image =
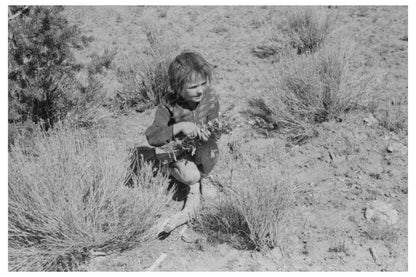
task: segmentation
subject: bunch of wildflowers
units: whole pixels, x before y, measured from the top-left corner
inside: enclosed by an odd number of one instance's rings
[[[212,140],[218,141],[222,134],[228,134],[232,131],[234,127],[232,122],[231,122],[228,114],[224,112],[224,114],[217,118],[208,122],[200,128],[210,133],[209,139]],[[159,148],[163,152],[173,154],[183,151],[187,151],[194,154],[196,149],[204,143],[200,138],[197,137],[193,139],[190,138],[178,139],[167,144]]]

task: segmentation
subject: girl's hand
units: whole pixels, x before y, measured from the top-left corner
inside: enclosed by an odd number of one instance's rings
[[[206,131],[200,128],[195,124],[191,122],[181,122],[174,125],[174,134],[176,135],[180,133],[182,133],[187,137],[191,139],[198,137],[203,141],[207,141],[209,137],[210,133],[209,131]]]
[[[176,126],[173,127],[177,127],[175,132],[176,134],[183,133],[186,137],[191,138],[195,138],[199,133],[199,129],[197,125],[191,122],[180,122],[174,125]]]
[[[211,134],[210,131],[206,130],[201,128],[200,131],[200,137],[203,141],[207,141],[209,138]]]

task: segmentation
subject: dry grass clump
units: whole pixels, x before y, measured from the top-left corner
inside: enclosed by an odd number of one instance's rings
[[[253,98],[249,102],[250,107],[249,114],[254,117],[255,124],[269,131],[277,131],[287,136],[288,140],[299,144],[306,139],[315,135],[314,124],[334,119],[339,119],[342,114],[360,106],[363,100],[375,84],[368,74],[360,74],[350,69],[349,64],[352,53],[348,50],[349,46],[336,45],[331,47],[326,47],[311,55],[288,56],[281,60],[270,82],[270,88],[262,96]]]
[[[398,106],[383,107],[379,109],[375,112],[375,117],[379,120],[379,124],[391,132],[400,133],[404,132],[407,136],[408,130],[408,105],[396,105]]]
[[[123,185],[128,163],[127,151],[122,143],[98,132],[75,129],[60,125],[50,131],[31,138],[33,142],[30,150],[22,141],[16,140],[9,153],[9,179],[8,186],[9,204],[8,237],[9,271],[61,271],[76,270],[78,265],[94,252],[108,252],[128,249],[148,240],[152,235],[159,213],[170,198],[165,194],[168,183],[167,177],[153,172],[151,164],[143,164],[137,178],[144,181],[132,188]]]
[[[281,27],[282,31],[287,38],[290,45],[297,50],[297,54],[312,53],[319,49],[324,42],[328,34],[332,31],[331,27],[335,25],[336,18],[322,9],[309,7],[302,7],[288,12],[285,21]]]
[[[408,103],[407,94],[400,93],[396,95],[390,95],[387,97],[380,97],[373,99],[371,104],[369,110],[375,117],[378,121],[378,124],[391,132],[394,132],[398,134],[402,133],[407,135],[408,131]]]
[[[317,7],[300,7],[296,8],[291,8],[286,11],[284,16],[271,24],[265,31],[265,41],[251,50],[252,54],[259,58],[266,58],[272,56],[280,57],[285,55],[295,49],[297,54],[310,54],[315,52],[320,49],[335,25],[336,15],[330,13],[323,8]]]
[[[153,25],[144,23],[144,27],[149,45],[144,51],[135,51],[122,56],[117,69],[117,75],[123,87],[118,93],[118,97],[121,108],[125,109],[133,107],[138,111],[143,111],[159,104],[162,98],[171,92],[169,82],[168,71],[168,67],[176,52],[176,47],[170,42],[165,41],[162,32]]]
[[[109,85],[112,81],[114,84],[114,74],[112,68],[114,64],[113,62],[117,54],[117,50],[113,49],[113,50],[106,49],[100,54],[94,53],[89,55],[90,59],[84,66],[82,70],[77,73],[76,77],[80,84],[80,88],[76,90],[66,89],[72,93],[70,93],[73,106],[65,118],[65,121],[77,127],[92,127],[97,124],[103,119],[115,114],[113,110],[109,109],[109,105],[114,97],[115,88],[112,87],[115,85]]]
[[[272,249],[282,244],[282,237],[280,232],[290,206],[292,194],[289,187],[282,178],[282,176],[271,166],[263,167],[257,163],[242,162],[237,168],[236,171],[232,170],[229,180],[223,180],[222,184],[223,190],[220,196],[212,203],[207,204],[201,211],[195,223],[195,229],[205,234],[211,241],[224,242],[229,243],[234,247],[239,249],[262,250]]]

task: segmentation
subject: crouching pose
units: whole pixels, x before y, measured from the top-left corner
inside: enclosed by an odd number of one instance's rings
[[[174,140],[186,138],[200,140],[194,154],[186,151],[178,155],[176,160],[169,165],[169,175],[184,185],[189,187],[189,192],[183,209],[168,220],[159,232],[159,237],[165,237],[173,230],[193,218],[196,210],[200,203],[200,193],[201,179],[207,176],[217,163],[219,154],[215,140],[210,137],[210,132],[200,127],[219,116],[219,103],[217,95],[210,85],[212,78],[212,70],[210,65],[200,54],[193,52],[183,52],[174,59],[170,65],[168,71],[170,84],[173,94],[165,99],[157,108],[153,124],[146,131],[146,138],[151,146],[160,147]]]

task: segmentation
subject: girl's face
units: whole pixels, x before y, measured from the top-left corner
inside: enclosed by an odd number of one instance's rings
[[[203,96],[209,84],[209,81],[198,73],[191,73],[190,77],[185,84],[183,91],[181,95],[184,100],[189,102],[198,103],[203,99]]]

